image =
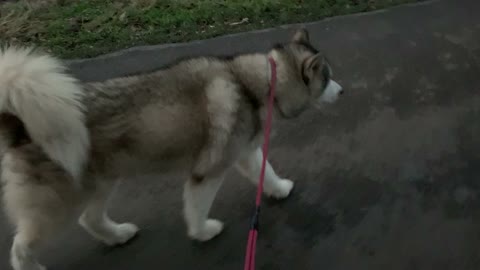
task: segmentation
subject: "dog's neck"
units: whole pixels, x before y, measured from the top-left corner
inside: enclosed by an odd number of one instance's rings
[[[241,55],[234,59],[232,64],[235,73],[237,77],[246,88],[263,104],[267,101],[269,91],[271,75],[271,69],[270,64],[268,60],[268,55],[264,54],[251,54],[247,55]]]

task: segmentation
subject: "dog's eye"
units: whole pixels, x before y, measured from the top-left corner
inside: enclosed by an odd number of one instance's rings
[[[326,65],[325,65],[322,71],[323,79],[325,83],[325,85],[327,85],[331,78],[331,73],[329,67]]]

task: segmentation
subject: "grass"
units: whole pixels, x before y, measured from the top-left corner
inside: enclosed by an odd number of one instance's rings
[[[63,58],[79,58],[92,57],[119,49],[140,45],[155,44],[169,42],[180,42],[208,38],[224,34],[269,27],[284,24],[312,21],[336,15],[364,12],[410,2],[416,2],[421,0],[157,0],[81,0],[45,1],[35,0],[35,6],[26,1],[17,1],[0,4],[0,43],[8,43],[33,44],[44,48]]]

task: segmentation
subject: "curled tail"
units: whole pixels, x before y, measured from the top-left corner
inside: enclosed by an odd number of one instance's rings
[[[57,60],[51,56],[36,54],[30,49],[9,47],[5,49],[0,49],[0,113],[13,115],[21,121],[30,139],[41,147],[46,154],[54,161],[60,165],[78,181],[87,162],[90,143],[88,131],[85,124],[85,112],[82,104],[83,90],[77,80],[65,73],[65,67]],[[1,129],[3,144],[11,147],[16,132]],[[18,125],[0,125],[0,129],[19,126]]]

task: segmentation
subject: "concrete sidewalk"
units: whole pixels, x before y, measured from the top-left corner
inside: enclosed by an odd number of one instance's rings
[[[480,269],[480,82],[480,0],[439,0],[418,5],[403,6],[369,14],[340,17],[306,25],[315,44],[326,52],[334,67],[335,77],[347,90],[344,100],[335,108],[323,114],[312,110],[296,121],[275,123],[277,128],[271,152],[271,161],[281,175],[296,179],[297,186],[291,198],[281,203],[267,200],[262,214],[258,253],[258,269],[365,270],[475,270]],[[129,245],[119,248],[109,249],[94,241],[77,226],[73,226],[42,252],[41,259],[52,270],[225,269],[242,269],[249,220],[254,200],[255,189],[233,172],[219,194],[210,215],[226,221],[226,229],[222,236],[208,244],[196,244],[187,239],[181,213],[181,185],[177,176],[147,177],[124,182],[112,202],[112,216],[119,221],[133,221],[143,229],[139,237]],[[179,57],[203,54],[219,54],[265,50],[274,43],[288,39],[291,27],[227,36],[193,43],[136,48],[94,59],[70,61],[73,71],[84,80],[98,80],[157,68]],[[8,269],[8,254],[12,231],[0,220],[0,269]]]

